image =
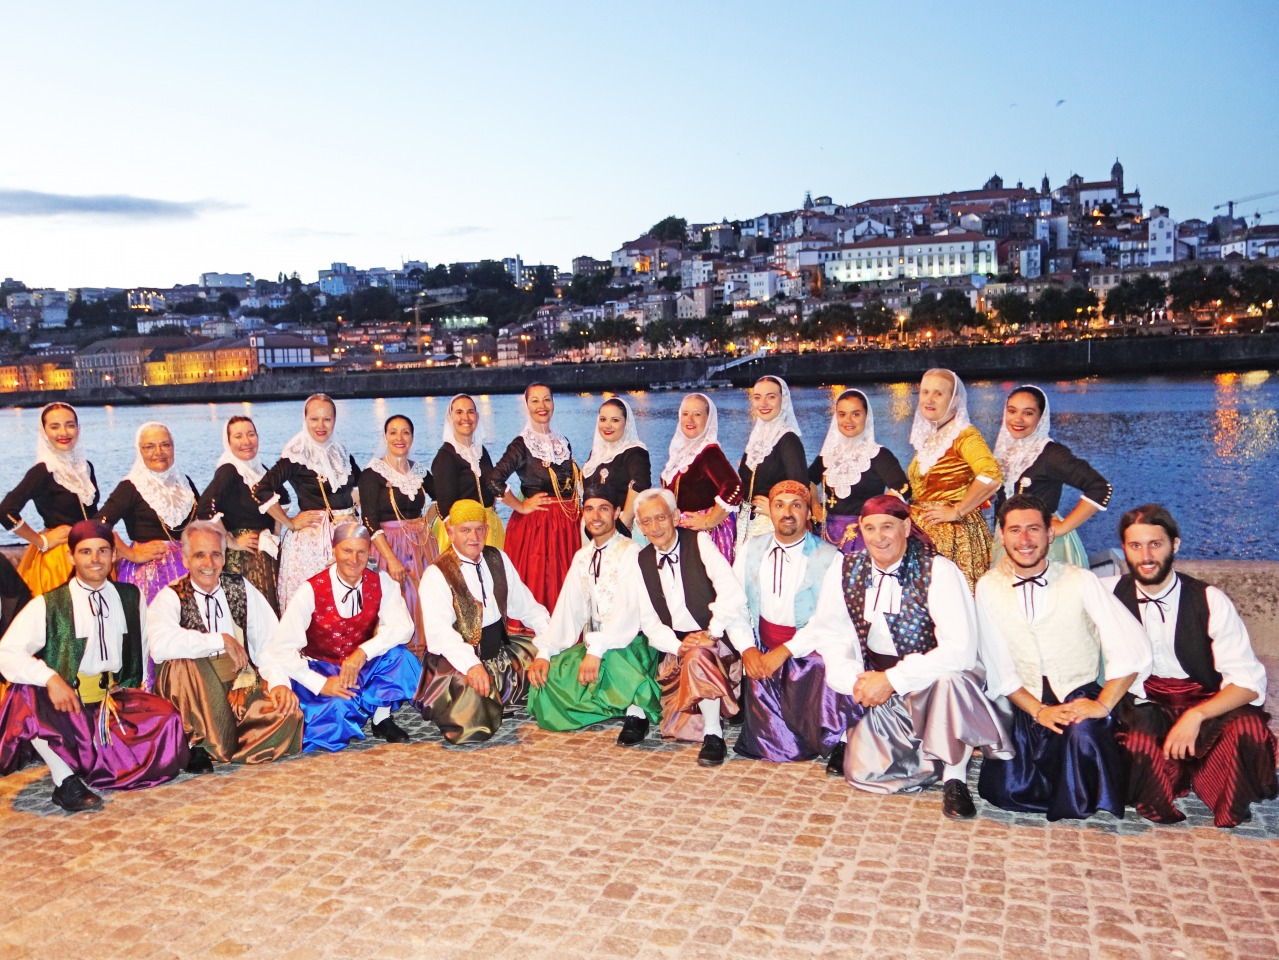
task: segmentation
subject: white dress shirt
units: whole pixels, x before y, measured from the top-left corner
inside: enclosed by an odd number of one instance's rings
[[[904,694],[928,688],[943,675],[975,668],[978,648],[976,620],[972,597],[962,572],[948,559],[935,555],[927,597],[928,610],[933,622],[936,647],[927,653],[910,653],[884,673],[896,693]],[[837,692],[851,695],[857,677],[864,669],[857,632],[843,595],[843,563],[832,563],[823,580],[815,611],[808,623],[795,634],[800,648],[819,652],[826,664],[828,686]],[[898,655],[884,613],[899,613],[901,602],[901,585],[892,575],[900,568],[900,560],[885,570],[874,569],[863,599],[863,617],[870,622],[867,645],[872,652],[894,656]]]
[[[713,587],[716,599],[709,604],[711,617],[706,632],[714,638],[726,637],[731,646],[740,653],[755,648],[753,633],[748,617],[745,592],[732,568],[707,534],[698,532],[696,542],[701,560]],[[658,575],[673,624],[669,628],[660,620],[646,589],[638,564],[638,551],[634,551],[632,575],[641,586],[639,601],[640,627],[652,647],[666,653],[677,654],[681,643],[675,632],[697,632],[701,628],[686,606],[680,563],[661,564],[662,557],[668,554],[678,557],[681,549],[678,539],[670,551],[657,550]]]
[[[757,576],[759,585],[760,618],[778,626],[795,626],[795,596],[807,570],[808,558],[803,549],[805,541],[803,537],[790,545],[783,545],[774,538],[771,545],[763,552],[759,567],[753,571],[746,571],[746,550],[739,550],[734,563],[734,570],[744,587],[747,576]]]
[[[123,639],[126,629],[124,609],[114,584],[109,580],[96,593],[73,576],[70,585],[75,635],[87,639],[78,672],[88,675],[109,672],[118,673],[123,663]],[[46,645],[46,599],[42,594],[28,602],[17,615],[0,641],[0,672],[12,682],[44,687],[56,672],[35,655]],[[139,617],[144,639],[146,635],[146,606],[139,603]],[[143,640],[143,663],[146,663],[147,647]],[[104,612],[100,621],[95,609]],[[99,636],[99,623],[102,627],[101,642]]]
[[[1256,656],[1246,627],[1229,597],[1216,587],[1208,584],[1206,592],[1209,615],[1208,629],[1215,669],[1222,675],[1222,687],[1232,684],[1258,694],[1251,704],[1258,706],[1264,705],[1267,686],[1266,669]],[[1158,598],[1162,604],[1151,602],[1138,604],[1142,622],[1153,649],[1154,665],[1151,674],[1158,677],[1187,679],[1188,675],[1175,654],[1175,631],[1181,596],[1181,578],[1175,575],[1173,585],[1161,594],[1150,593],[1142,584],[1135,584],[1138,597]],[[1111,591],[1119,578],[1113,577],[1103,581]]]
[[[265,677],[267,671],[293,679],[315,694],[319,694],[327,678],[311,668],[301,651],[307,644],[306,634],[315,611],[315,595],[309,580],[301,585],[289,603],[270,642],[262,652],[263,661],[258,664]],[[411,640],[414,626],[399,585],[386,573],[378,572],[381,594],[377,623],[373,636],[358,647],[371,660]],[[357,613],[354,596],[344,605],[342,599],[353,587],[342,580],[334,563],[327,570],[339,615],[348,620]],[[362,588],[357,584],[361,608],[364,602]]]
[[[229,604],[220,582],[212,593],[205,594],[192,580],[197,611],[205,630],[181,628],[181,601],[176,591],[169,587],[163,588],[149,606],[147,636],[150,657],[157,664],[176,659],[193,659],[216,656],[226,652],[223,634],[236,635],[236,628],[231,616]],[[265,651],[280,623],[266,598],[246,579],[246,636],[238,639],[245,643],[250,657],[269,686],[287,685],[290,676],[265,658]],[[210,613],[215,622],[210,623]]]
[[[423,617],[424,640],[429,653],[444,656],[456,671],[464,673],[481,662],[476,651],[456,630],[452,592],[442,572],[434,564],[426,569],[421,579],[419,593],[422,609],[432,613]],[[549,627],[550,616],[546,610],[533,596],[521,579],[507,555],[499,550],[507,583],[507,616],[535,631],[534,643],[540,651],[545,644],[544,635]],[[488,626],[498,621],[502,616],[497,604],[493,580],[486,561],[482,555],[477,565],[459,556],[463,580],[474,600],[484,603],[482,626]]]
[[[616,534],[600,549],[590,542],[575,554],[551,617],[549,627],[538,648],[537,658],[548,659],[573,646],[582,635],[588,654],[602,658],[607,651],[628,647],[639,632],[639,594],[645,589],[636,576],[633,564],[627,562],[627,555],[639,550],[629,538]],[[599,550],[599,579],[591,572]]]

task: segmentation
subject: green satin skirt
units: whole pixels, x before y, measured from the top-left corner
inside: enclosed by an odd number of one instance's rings
[[[643,710],[652,723],[661,719],[660,689],[655,678],[660,655],[640,634],[627,647],[608,651],[602,658],[598,679],[585,687],[578,682],[578,672],[587,651],[585,645],[580,642],[552,658],[547,683],[541,689],[531,688],[528,695],[528,709],[541,728],[554,731],[569,731],[623,716],[630,705],[635,704]]]

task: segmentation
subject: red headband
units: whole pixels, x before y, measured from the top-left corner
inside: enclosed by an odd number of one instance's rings
[[[910,519],[910,510],[907,504],[897,497],[885,494],[870,498],[864,504],[860,516],[863,518],[874,515],[887,515],[903,520]]]
[[[769,500],[781,495],[791,495],[798,496],[811,506],[811,492],[808,485],[794,480],[784,480],[773,485],[769,492]]]

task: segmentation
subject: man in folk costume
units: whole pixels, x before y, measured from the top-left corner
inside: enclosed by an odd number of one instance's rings
[[[1114,595],[1141,621],[1153,647],[1153,670],[1144,685],[1145,702],[1125,703],[1118,709],[1119,741],[1128,761],[1128,800],[1145,819],[1170,824],[1185,819],[1173,801],[1193,789],[1212,810],[1217,827],[1232,827],[1250,819],[1250,804],[1279,796],[1276,778],[1277,748],[1264,707],[1267,676],[1252,647],[1247,630],[1231,600],[1219,589],[1173,569],[1180,542],[1178,526],[1168,510],[1156,504],[1146,504],[1126,513],[1120,521],[1120,537],[1130,572],[1114,584]]]
[[[737,553],[733,569],[743,585],[757,644],[743,653],[743,710],[746,718],[734,749],[743,756],[780,762],[832,757],[827,771],[841,776],[846,733],[862,715],[862,708],[850,697],[827,687],[824,660],[815,649],[796,641],[796,631],[807,623],[815,608],[821,584],[828,570],[843,554],[808,531],[812,496],[808,484],[788,480],[774,484],[768,495],[772,537],[751,537]]]
[[[662,710],[661,732],[663,737],[702,743],[697,762],[703,766],[719,766],[727,757],[721,721],[739,713],[736,691],[742,675],[739,654],[754,648],[754,640],[746,616],[746,597],[727,560],[707,534],[675,526],[678,515],[674,493],[665,489],[650,489],[636,498],[636,516],[649,544],[637,553],[637,562],[644,589],[640,597],[640,626],[650,645],[665,654],[658,671]]]
[[[388,574],[367,568],[372,534],[361,524],[350,521],[337,524],[332,532],[333,564],[304,582],[291,599],[263,656],[268,671],[281,671],[290,678],[304,717],[303,752],[343,749],[352,739],[364,739],[363,727],[371,718],[373,734],[390,743],[406,743],[411,737],[392,719],[391,712],[413,695],[422,667],[406,648],[415,628],[399,586]]]
[[[1049,820],[1087,818],[1100,809],[1122,818],[1124,805],[1123,772],[1112,713],[1130,687],[1139,694],[1151,663],[1150,645],[1137,624],[1092,572],[1064,562],[1047,560],[1052,537],[1052,512],[1036,497],[1021,494],[1008,497],[998,512],[999,535],[1006,552],[999,564],[978,581],[976,600],[988,695],[993,699],[1006,697],[1014,709],[1011,723],[1016,755],[1013,759],[992,759],[983,764],[978,784],[981,797],[1003,809],[1044,813]]]
[[[184,529],[181,540],[184,563],[189,573],[162,590],[148,607],[147,632],[149,656],[158,666],[154,691],[175,703],[182,715],[192,751],[188,772],[207,772],[215,762],[262,763],[302,751],[302,715],[287,673],[264,658],[264,652],[279,623],[267,599],[242,576],[224,572],[227,532],[217,521],[194,521]]]
[[[527,701],[529,669],[551,620],[545,608],[535,600],[504,551],[486,545],[489,519],[483,505],[474,500],[457,500],[449,511],[447,526],[451,545],[423,574],[419,592],[424,610],[434,613],[423,620],[427,653],[414,703],[424,718],[436,724],[448,743],[464,744],[488,741],[500,728],[504,713]],[[536,631],[534,637],[508,632],[508,617]]]
[[[643,588],[636,574],[635,556],[640,548],[616,529],[622,505],[614,502],[604,484],[589,484],[583,492],[583,521],[590,541],[575,554],[547,630],[529,672],[529,710],[542,728],[559,731],[572,730],[621,716],[625,717],[617,744],[628,747],[644,740],[651,722],[661,719],[660,690],[656,681],[657,653],[639,632],[639,596]]]
[[[854,786],[877,794],[918,790],[940,779],[943,784],[943,814],[949,819],[969,819],[976,813],[967,784],[967,769],[974,747],[988,755],[1011,756],[1011,745],[1003,723],[983,692],[977,668],[978,643],[973,602],[964,574],[950,561],[934,553],[927,537],[911,523],[909,507],[896,497],[881,494],[866,501],[858,520],[867,550],[849,555],[828,570],[812,618],[796,635],[797,642],[817,648],[825,660],[828,686],[852,696],[866,713],[849,733],[844,760],[845,778]]]
[[[90,789],[134,789],[162,783],[179,774],[190,758],[180,715],[169,701],[141,690],[146,653],[144,647],[145,610],[137,587],[109,580],[114,553],[113,536],[106,524],[86,519],[73,525],[68,536],[74,574],[67,583],[33,599],[22,609],[0,642],[0,671],[10,682],[0,701],[0,772],[9,773],[23,761],[28,745],[48,764],[54,784],[53,803],[70,813],[99,808],[103,800]]]

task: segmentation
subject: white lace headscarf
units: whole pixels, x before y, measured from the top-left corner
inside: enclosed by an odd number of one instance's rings
[[[222,432],[222,443],[223,451],[215,465],[215,470],[222,465],[229,464],[233,466],[247,485],[251,489],[261,480],[266,471],[258,456],[248,460],[239,458],[231,448],[229,440],[229,433],[233,424],[229,422]],[[252,420],[248,419],[248,423],[256,428]],[[236,423],[247,422],[239,419]]]
[[[875,439],[873,412],[866,394],[858,389],[847,389],[837,397],[835,406],[847,398],[854,397],[860,399],[865,409],[864,429],[857,437],[847,437],[839,430],[837,413],[833,413],[820,453],[824,468],[824,479],[837,498],[842,499],[849,496],[853,487],[870,467],[871,461],[882,449]]]
[[[447,407],[443,432],[443,443],[451,445],[454,449],[470,466],[472,471],[478,478],[481,474],[481,463],[485,439],[477,405],[469,394],[459,393],[451,398]],[[461,398],[469,399],[476,408],[476,421],[474,430],[469,443],[457,435],[452,421],[451,412],[453,404]]]
[[[622,436],[616,441],[606,441],[600,434],[597,422],[591,454],[582,469],[583,476],[590,476],[601,465],[610,462],[626,450],[637,447],[643,449],[647,449],[645,444],[639,439],[632,409],[627,401],[619,396],[614,396],[603,402],[600,408],[601,412],[607,405],[621,404],[624,414],[624,427]]]
[[[716,406],[709,396],[703,393],[693,393],[686,396],[681,403],[680,408],[691,399],[698,398],[707,405],[707,417],[706,424],[701,434],[694,438],[686,437],[677,419],[675,431],[669,446],[667,462],[661,473],[662,481],[667,484],[672,483],[675,477],[686,470],[696,457],[706,448],[718,443],[718,419]]]
[[[910,436],[910,442],[915,451],[917,464],[922,475],[926,475],[951,446],[960,432],[970,425],[966,396],[966,390],[962,380],[951,370],[936,368],[925,372],[923,377],[937,376],[952,380],[953,393],[946,415],[937,426],[923,416],[917,404]]]
[[[151,421],[140,425],[135,436],[136,459],[126,477],[164,524],[172,529],[188,521],[195,503],[194,494],[186,478],[177,467],[176,461],[164,472],[156,472],[147,467],[140,449],[142,434],[151,429],[162,429],[172,438],[171,431],[162,423]]]
[[[1019,439],[1013,437],[1006,424],[1006,409],[993,452],[1003,471],[1005,495],[1012,496],[1016,493],[1016,484],[1024,472],[1040,455],[1050,440],[1050,408],[1046,394],[1040,389],[1031,385],[1021,385],[1010,393],[1010,397],[1020,392],[1029,392],[1043,403],[1042,413],[1036,428],[1026,437]]]
[[[87,507],[92,505],[97,495],[97,491],[91,475],[88,462],[81,450],[78,437],[68,452],[59,451],[46,436],[43,425],[45,412],[53,408],[68,409],[75,417],[78,426],[78,412],[69,404],[58,402],[47,405],[40,410],[41,422],[36,441],[36,459],[38,463],[44,464],[58,484],[78,497],[82,504]]]
[[[546,386],[539,384],[534,384],[525,390],[525,423],[519,435],[523,439],[530,454],[534,459],[550,464],[560,464],[571,456],[570,446],[566,437],[560,433],[548,422],[546,426],[546,432],[539,431],[528,414],[527,397],[527,390],[536,385]]]
[[[797,437],[802,435],[795,415],[788,385],[781,378],[769,375],[759,379],[779,384],[781,396],[781,407],[776,416],[767,421],[756,418],[746,444],[744,455],[746,465],[753,472],[786,433],[794,433]]]
[[[281,456],[307,467],[326,481],[333,491],[345,486],[350,477],[350,456],[345,447],[335,439],[335,430],[323,444],[315,440],[306,429],[305,420],[307,406],[314,400],[332,404],[336,416],[336,406],[330,398],[323,394],[314,394],[304,404],[304,428],[284,445]]]
[[[394,415],[387,419],[375,456],[364,466],[382,476],[388,483],[410,499],[415,497],[421,492],[423,480],[428,472],[425,464],[419,461],[410,461],[408,472],[400,472],[384,459],[388,450],[385,436],[385,432],[391,421],[398,419],[408,422],[411,431],[415,431],[412,421],[404,415]]]

